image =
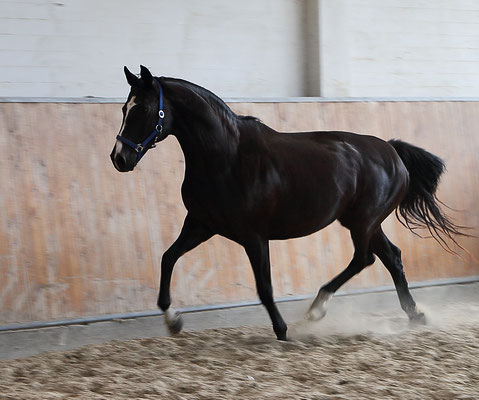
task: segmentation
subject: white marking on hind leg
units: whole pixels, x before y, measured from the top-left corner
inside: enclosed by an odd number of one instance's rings
[[[316,321],[322,319],[326,315],[327,309],[327,304],[334,294],[326,291],[320,290],[319,292],[305,316],[308,320],[312,321]]]
[[[176,322],[180,316],[180,315],[175,309],[170,307],[170,308],[167,309],[164,314],[165,315],[165,319],[167,323],[168,326],[173,326]]]
[[[169,308],[169,309],[165,311],[165,316],[168,328],[170,333],[173,334],[177,334],[182,331],[183,325],[183,321],[182,317],[180,313],[171,308]]]

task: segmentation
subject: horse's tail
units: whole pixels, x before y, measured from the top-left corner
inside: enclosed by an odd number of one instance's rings
[[[447,251],[455,253],[448,245],[445,239],[448,238],[460,248],[464,249],[456,241],[455,236],[469,236],[460,231],[465,228],[453,223],[445,213],[440,209],[439,204],[444,204],[436,198],[436,190],[441,176],[446,168],[443,160],[425,150],[399,140],[390,140],[389,143],[393,146],[409,172],[409,184],[408,191],[396,210],[396,216],[402,224],[413,232],[418,228],[427,228],[433,238],[437,240]]]

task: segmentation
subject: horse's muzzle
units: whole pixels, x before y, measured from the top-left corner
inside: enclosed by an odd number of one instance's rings
[[[135,162],[128,162],[128,161],[125,155],[120,152],[116,152],[114,148],[110,155],[110,157],[115,168],[120,172],[128,172],[133,170],[135,166]]]

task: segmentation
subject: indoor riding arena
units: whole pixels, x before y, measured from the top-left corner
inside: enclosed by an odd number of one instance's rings
[[[37,0],[18,2],[0,0],[0,209],[0,399],[477,399],[479,390],[479,256],[479,68],[479,5],[466,0],[413,2],[394,0],[295,1],[291,0],[230,2],[148,1],[131,4],[125,1],[86,2]],[[186,158],[174,132],[152,149],[130,173],[119,173],[110,156],[135,101],[126,102],[130,88],[123,73],[124,64],[135,73],[145,64],[155,76],[176,76],[215,92],[238,115],[253,116],[278,132],[343,131],[408,142],[442,158],[446,167],[436,191],[438,205],[463,234],[437,241],[427,229],[409,230],[393,213],[381,224],[384,232],[400,250],[405,273],[418,309],[425,314],[425,324],[410,322],[399,301],[391,275],[379,259],[343,285],[329,301],[327,315],[315,322],[304,318],[320,288],[346,269],[355,252],[349,231],[337,221],[306,237],[270,241],[271,276],[275,302],[288,327],[288,341],[277,340],[265,307],[261,304],[250,259],[241,245],[218,234],[182,256],[175,265],[171,283],[172,307],[183,315],[183,330],[174,334],[157,302],[163,255],[180,234],[187,212],[181,194]],[[166,119],[174,106],[165,89],[164,102]]]

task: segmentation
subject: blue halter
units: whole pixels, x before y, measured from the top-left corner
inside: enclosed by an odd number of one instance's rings
[[[138,163],[141,158],[143,157],[146,152],[147,147],[152,140],[154,141],[150,148],[156,147],[156,143],[159,141],[159,137],[162,132],[163,127],[162,126],[163,120],[165,116],[163,109],[163,91],[160,83],[157,81],[159,87],[160,93],[159,101],[158,122],[155,128],[152,132],[143,142],[139,143],[135,143],[132,141],[119,135],[117,135],[116,139],[121,141],[121,142],[134,149],[137,153],[137,157],[136,162]]]

